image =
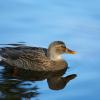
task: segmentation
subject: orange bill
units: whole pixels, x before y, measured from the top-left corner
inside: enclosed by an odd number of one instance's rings
[[[66,53],[69,54],[76,54],[76,51],[71,50],[67,48],[66,49]]]

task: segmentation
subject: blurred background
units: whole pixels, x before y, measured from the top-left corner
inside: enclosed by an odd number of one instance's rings
[[[64,41],[69,48],[78,51],[77,55],[67,55],[63,57],[68,61],[70,69],[66,72],[66,75],[71,73],[75,73],[78,77],[67,85],[63,90],[57,91],[53,91],[49,89],[47,85],[46,80],[41,82],[37,82],[34,84],[37,84],[39,88],[39,90],[38,90],[41,94],[35,97],[31,98],[31,100],[35,99],[36,100],[47,100],[47,98],[51,100],[51,99],[56,100],[80,100],[78,99],[85,100],[100,100],[99,91],[100,93],[100,44],[99,46],[100,40],[100,1],[98,0],[0,0],[0,44],[24,42],[28,45],[33,46],[48,47],[49,43],[53,41],[58,40]],[[3,66],[1,66],[0,68],[1,72],[3,70]]]

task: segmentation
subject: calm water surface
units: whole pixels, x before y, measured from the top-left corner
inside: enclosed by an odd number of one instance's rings
[[[21,76],[17,77],[13,77],[9,70],[2,65],[0,65],[0,100],[25,100],[26,98],[30,100],[65,100],[100,100],[100,45],[99,47],[100,39],[100,1],[98,0],[43,0],[0,0],[0,44],[15,44],[19,42],[25,42],[26,45],[35,46],[48,47],[49,43],[55,40],[61,40],[65,42],[68,47],[78,52],[77,55],[65,55],[64,58],[68,61],[69,65],[70,68],[67,70],[63,76],[65,77],[72,74],[77,74],[77,77],[68,83],[63,89],[59,90],[53,90],[48,87],[48,85],[47,80],[39,81],[33,80],[35,81],[33,81],[29,79],[24,76],[24,80]],[[0,47],[4,47],[8,45],[0,45]]]

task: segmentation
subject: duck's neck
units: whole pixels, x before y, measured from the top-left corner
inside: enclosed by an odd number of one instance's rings
[[[62,58],[60,54],[58,54],[54,48],[49,48],[48,51],[48,58],[49,56],[50,60],[57,61],[62,60]]]

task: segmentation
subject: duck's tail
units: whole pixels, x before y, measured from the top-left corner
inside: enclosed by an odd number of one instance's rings
[[[2,49],[0,47],[0,63],[2,60],[6,60],[4,59],[6,58],[2,57]]]
[[[0,55],[0,62],[7,60],[5,59],[7,58],[5,58]]]
[[[2,57],[0,52],[0,61],[2,61]],[[0,47],[0,51],[1,53],[1,49]]]
[[[0,63],[3,59],[3,58],[0,54]]]

